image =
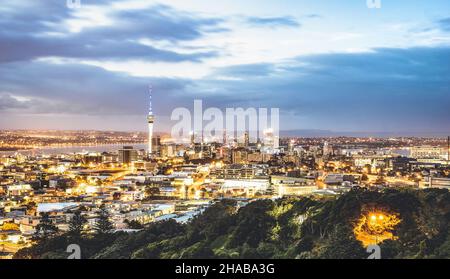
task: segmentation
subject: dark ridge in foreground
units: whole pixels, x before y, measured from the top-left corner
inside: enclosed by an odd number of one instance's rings
[[[230,259],[358,259],[368,258],[368,254],[362,243],[356,239],[353,229],[367,209],[383,210],[397,215],[401,221],[392,231],[395,239],[386,240],[380,243],[382,258],[450,258],[449,222],[450,218],[450,194],[448,190],[432,189],[423,190],[393,189],[375,191],[359,188],[337,198],[318,198],[309,197],[280,199],[275,201],[269,200],[258,200],[239,208],[234,200],[225,200],[218,202],[187,224],[179,224],[172,220],[152,224],[140,232],[90,235],[90,236],[67,234],[41,241],[33,247],[20,250],[14,257],[19,259],[28,258],[46,259],[57,258],[67,258],[66,248],[70,244],[78,244],[81,248],[82,258],[107,259],[207,259],[211,258]]]

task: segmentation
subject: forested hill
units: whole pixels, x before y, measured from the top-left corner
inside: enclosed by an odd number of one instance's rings
[[[367,258],[366,246],[372,241],[380,244],[382,258],[450,258],[449,220],[450,216],[450,194],[448,190],[431,189],[425,190],[389,189],[380,192],[361,189],[355,189],[337,198],[288,198],[276,200],[258,200],[250,203],[244,207],[238,208],[235,201],[225,200],[218,202],[187,224],[179,224],[174,221],[154,223],[137,233],[100,234],[92,236],[68,234],[41,241],[35,246],[21,250],[16,254],[15,258],[67,258],[66,248],[70,244],[75,243],[80,245],[83,258],[158,258],[169,259],[192,258],[253,258],[295,258],[299,259],[320,258]]]

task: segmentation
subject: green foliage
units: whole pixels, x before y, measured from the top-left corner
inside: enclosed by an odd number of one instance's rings
[[[125,221],[125,222],[127,225],[129,229],[143,229],[144,227],[141,223],[135,220],[130,220],[132,221],[126,220]]]
[[[365,250],[361,245],[360,242],[356,240],[352,232],[352,228],[348,226],[342,225],[337,225],[330,234],[329,238],[324,241],[324,246],[320,247],[317,257],[325,259],[363,259],[368,256]]]
[[[34,239],[40,241],[45,241],[51,237],[58,233],[58,229],[52,222],[50,218],[49,214],[44,212],[45,213],[41,213],[41,218],[39,223],[36,227],[36,231],[34,235]]]
[[[232,233],[232,237],[229,244],[231,248],[233,248],[247,244],[251,247],[255,248],[260,243],[268,240],[276,223],[275,217],[270,215],[269,211],[273,210],[274,206],[273,202],[270,200],[259,200],[249,204],[245,207],[240,209],[236,217],[236,228]]]
[[[398,213],[402,221],[393,232],[397,239],[384,241],[380,245],[383,258],[450,258],[450,238],[448,233],[450,226],[450,193],[446,190],[432,189],[420,191],[405,189],[389,189],[381,192],[360,188],[351,191],[337,198],[307,198],[303,197],[274,200],[257,200],[239,208],[234,200],[223,200],[212,205],[203,213],[187,224],[180,224],[172,220],[154,223],[135,233],[100,234],[81,237],[79,241],[83,258],[109,259],[113,258],[152,259],[204,259],[208,258],[233,259],[294,258],[299,259],[325,258],[360,259],[369,257],[365,249],[353,234],[353,226],[365,208],[381,208]],[[21,250],[16,254],[15,258],[66,258],[65,249],[71,240],[68,234],[45,240],[32,247]],[[98,232],[109,232],[111,228],[106,220],[110,221],[107,213],[103,208],[100,215],[104,223],[98,227]]]
[[[76,239],[81,238],[83,233],[84,233],[84,226],[87,222],[87,220],[82,215],[80,211],[76,211],[71,219],[69,223],[69,235]]]
[[[108,211],[107,210],[103,205],[100,209],[99,216],[98,214],[98,219],[94,227],[94,229],[98,235],[104,235],[110,233],[113,229],[113,223],[109,220],[110,216]]]

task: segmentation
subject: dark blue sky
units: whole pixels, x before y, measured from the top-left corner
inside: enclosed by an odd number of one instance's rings
[[[2,4],[0,8],[0,129],[69,129],[146,130],[147,85],[152,82],[154,89],[154,110],[157,116],[156,130],[169,131],[173,122],[169,121],[172,110],[180,106],[192,108],[194,99],[202,99],[205,107],[280,107],[282,130],[324,130],[353,133],[362,132],[375,133],[433,135],[450,133],[450,1],[382,1],[382,9],[368,9],[365,0],[331,1],[284,0],[280,1],[220,1],[209,4],[199,0],[183,1],[174,0],[166,1],[81,1],[82,7],[70,10],[63,1],[42,1],[20,0]]]

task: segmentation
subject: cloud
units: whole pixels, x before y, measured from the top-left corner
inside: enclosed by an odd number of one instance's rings
[[[29,100],[25,106],[19,107],[10,116],[31,113],[36,115],[57,114],[71,114],[75,116],[145,116],[147,107],[147,85],[151,82],[155,89],[154,99],[155,109],[162,128],[169,129],[171,123],[160,120],[169,117],[172,110],[177,107],[192,107],[193,99],[203,99],[205,107],[280,107],[282,129],[327,129],[345,131],[390,131],[407,130],[421,132],[449,132],[450,72],[447,62],[450,58],[450,48],[412,48],[406,49],[380,48],[367,53],[338,53],[300,56],[280,63],[259,63],[217,68],[213,75],[200,80],[131,77],[121,73],[112,73],[97,67],[84,65],[17,62],[0,66],[0,91]],[[6,96],[1,103],[14,102],[15,107],[21,104]],[[142,123],[136,123],[135,129],[146,128]],[[240,79],[217,79],[224,76],[235,77]],[[98,122],[100,128],[111,124]],[[5,105],[0,110],[5,111]]]
[[[212,75],[221,77],[238,78],[259,77],[263,77],[267,76],[273,72],[275,67],[273,64],[267,63],[259,63],[255,64],[249,64],[229,66],[216,69]]]
[[[434,33],[444,35],[445,33],[450,31],[450,17],[446,18],[442,18],[434,20],[429,24],[425,26],[414,26],[416,27],[410,29],[409,32],[411,34],[423,33],[427,34]]]
[[[301,25],[294,17],[286,16],[284,17],[251,17],[247,18],[247,22],[251,25],[253,26],[268,27],[300,27]]]
[[[133,42],[123,41],[97,41],[79,40],[71,38],[51,39],[19,38],[11,38],[4,42],[0,37],[0,63],[31,60],[48,57],[72,58],[102,60],[112,60],[143,59],[149,61],[180,62],[185,61],[198,62],[204,59],[217,56],[217,52],[195,52],[191,54],[182,54],[172,51],[163,50]]]
[[[441,30],[446,31],[444,32],[449,32],[450,30],[450,17],[446,18],[444,18],[437,21],[437,23]]]
[[[303,17],[313,19],[318,18],[322,18],[322,16],[318,14],[308,14]]]
[[[228,67],[215,71],[220,76],[240,77],[239,80],[231,80],[208,81],[196,88],[195,94],[200,95],[201,89],[218,88],[214,93],[204,93],[203,98],[212,105],[223,106],[279,107],[282,114],[282,126],[287,127],[317,128],[349,131],[353,130],[366,131],[391,131],[408,129],[412,131],[450,131],[448,103],[450,103],[450,69],[447,62],[450,58],[450,47],[440,48],[411,48],[407,49],[381,48],[365,53],[338,53],[300,56],[285,62],[274,64],[254,64]]]
[[[109,13],[115,23],[113,27],[94,29],[86,34],[95,36],[99,35],[108,37],[111,35],[137,38],[142,37],[147,37],[158,40],[168,40],[173,41],[194,40],[200,38],[206,33],[211,32],[223,32],[227,28],[221,28],[220,25],[224,20],[220,18],[204,17],[186,12],[179,11],[168,6],[159,4],[161,5],[155,5],[145,9],[133,10],[119,10]]]
[[[154,101],[158,124],[167,129],[171,127],[161,119],[168,119],[173,108],[182,106],[191,108],[194,99],[203,99],[205,107],[279,107],[282,115],[281,129],[325,129],[347,131],[397,131],[401,129],[413,131],[449,131],[450,75],[450,47],[370,48],[370,42],[362,47],[371,51],[355,53],[333,52],[292,57],[283,54],[284,60],[275,62],[269,47],[261,46],[259,39],[252,43],[252,35],[260,37],[267,29],[282,27],[301,27],[299,19],[318,18],[315,14],[300,16],[244,17],[240,16],[220,17],[181,11],[165,5],[153,5],[138,9],[114,9],[106,1],[84,2],[81,10],[66,9],[65,1],[30,1],[10,1],[0,7],[0,117],[20,126],[33,116],[33,120],[40,118],[43,126],[51,118],[55,126],[66,127],[68,121],[82,125],[88,121],[90,128],[117,128],[124,118],[124,129],[145,129],[145,116],[147,108],[147,86],[151,82],[155,88]],[[208,72],[199,79],[153,77],[154,72],[167,76],[161,64],[168,68],[177,67],[181,73],[185,71],[194,72],[198,64]],[[107,68],[106,63],[119,64],[133,63],[153,67],[155,71],[148,71],[145,78],[132,76],[122,68]],[[237,22],[256,27],[238,31],[239,39],[224,33]],[[276,32],[281,42],[291,47],[292,38],[286,38],[284,29]],[[448,31],[449,19],[441,19],[433,25],[435,31],[438,22],[441,29]],[[231,64],[242,59],[246,64]],[[323,35],[331,38],[337,32]],[[303,38],[294,38],[299,42],[303,43]],[[247,61],[261,61],[251,65]]]
[[[0,111],[8,109],[7,105],[22,109],[15,113],[40,114],[62,114],[85,115],[137,115],[146,113],[147,89],[149,83],[155,84],[155,88],[159,94],[155,95],[155,101],[162,107],[173,101],[165,98],[176,91],[182,90],[188,85],[189,81],[160,78],[141,78],[131,77],[125,74],[109,72],[98,67],[74,64],[50,64],[38,62],[16,62],[8,64],[0,65],[0,91],[5,91],[23,99],[27,99],[26,106],[19,106],[20,103],[8,96],[2,98],[2,104]],[[162,113],[160,109],[156,108],[156,113]]]
[[[92,24],[78,32],[70,32],[67,22],[76,21],[90,21],[73,10],[67,8],[64,1],[37,2],[32,0],[28,5],[6,4],[2,11],[0,37],[0,63],[30,60],[45,57],[55,57],[106,60],[142,59],[148,61],[180,62],[185,61],[198,62],[218,55],[217,51],[202,51],[192,50],[188,53],[180,53],[139,43],[141,39],[164,40],[174,43],[198,39],[208,33],[222,32],[225,30],[220,27],[221,19],[215,18],[205,18],[179,11],[163,5],[155,5],[141,10],[112,10],[106,6],[97,7],[96,11],[109,20],[109,24]]]
[[[18,99],[13,97],[11,94],[4,92],[0,92],[0,111],[5,110],[18,109],[22,109],[27,107],[27,102],[18,100]]]

